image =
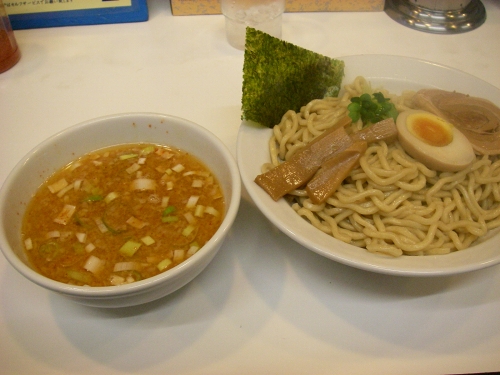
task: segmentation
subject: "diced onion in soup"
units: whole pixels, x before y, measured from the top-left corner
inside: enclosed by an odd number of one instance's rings
[[[205,208],[205,213],[210,214],[214,216],[218,216],[219,215],[219,211],[214,208],[214,207],[209,206]]]
[[[32,250],[33,248],[33,244],[31,238],[26,238],[24,242],[26,250]]]
[[[142,167],[139,164],[135,163],[133,164],[129,167],[126,169],[127,173],[131,174],[139,170]]]
[[[50,192],[55,194],[68,185],[68,182],[66,181],[67,180],[63,178],[48,186],[48,188]]]
[[[110,278],[110,283],[115,286],[121,285],[125,284],[125,278],[118,275],[114,275],[113,273]]]
[[[93,251],[96,247],[93,243],[88,243],[85,247],[85,251],[89,253]]]
[[[142,267],[140,263],[136,262],[119,262],[114,265],[114,267],[113,271],[116,272],[134,270],[140,270]]]
[[[57,194],[58,197],[62,197],[69,191],[74,188],[74,183],[72,183],[60,190]]]
[[[73,186],[74,190],[79,190],[81,187],[83,181],[82,179],[78,179],[74,181]]]
[[[54,220],[54,222],[64,225],[66,225],[73,215],[76,209],[76,206],[72,205],[66,204],[63,208],[59,214]]]
[[[185,218],[189,224],[193,224],[197,221],[196,220],[192,212],[186,212],[184,215]]]
[[[95,218],[94,220],[97,226],[101,233],[105,233],[108,232],[108,228],[107,227],[104,223],[101,218]]]
[[[200,249],[199,245],[195,244],[192,244],[186,253],[186,256],[189,257],[193,255]]]
[[[202,218],[205,211],[205,206],[201,205],[197,205],[195,209],[194,216]]]
[[[173,258],[173,262],[178,263],[182,262],[184,260],[185,252],[185,251],[181,249],[176,249],[178,250],[174,250]]]
[[[87,238],[87,234],[82,232],[79,232],[75,234],[77,238],[80,243],[85,243],[85,242]]]
[[[47,239],[54,238],[59,238],[61,236],[60,231],[56,230],[48,232],[47,231],[46,237]]]
[[[186,204],[186,208],[194,208],[196,205],[199,199],[199,196],[192,195],[188,200]]]
[[[185,168],[182,164],[178,164],[171,168],[172,170],[179,173],[182,172]]]
[[[167,207],[169,202],[169,198],[170,200],[169,196],[164,196],[163,198],[162,196],[161,205],[163,207]]]
[[[203,180],[196,179],[198,180],[193,180],[192,185],[192,187],[197,188],[199,188],[203,186]]]
[[[97,257],[93,255],[91,255],[87,260],[84,266],[84,269],[95,274],[99,273],[100,270],[104,267],[105,261],[100,259]]]
[[[148,223],[140,220],[132,216],[128,219],[127,219],[126,223],[130,225],[135,228],[140,229],[141,229],[149,224]]]
[[[135,190],[155,190],[156,188],[156,184],[155,180],[145,178],[141,178],[139,179],[135,179],[132,183],[132,189]]]

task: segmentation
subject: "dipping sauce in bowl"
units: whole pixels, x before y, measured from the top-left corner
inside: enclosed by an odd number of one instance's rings
[[[234,158],[220,139],[202,126],[178,117],[154,113],[124,113],[92,119],[64,129],[36,146],[17,163],[0,188],[0,247],[6,259],[25,278],[42,287],[84,305],[111,308],[139,305],[169,295],[190,282],[210,264],[226,239],[238,212],[241,194],[240,174]],[[195,238],[211,226],[214,231]],[[44,203],[35,198],[39,194],[45,195]],[[46,265],[39,264],[35,256],[45,261]]]
[[[214,234],[224,218],[224,198],[219,183],[212,172],[199,160],[187,152],[171,147],[152,144],[126,144],[94,151],[73,161],[55,173],[40,187],[30,203],[24,216],[22,233],[27,255],[36,270],[54,280],[74,285],[104,286],[119,285],[142,280],[159,274],[181,263],[196,253]]]

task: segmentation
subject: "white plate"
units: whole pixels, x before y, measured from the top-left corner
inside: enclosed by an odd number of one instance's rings
[[[291,207],[282,199],[275,203],[253,180],[259,174],[261,165],[269,161],[268,142],[271,135],[270,129],[243,122],[239,130],[237,145],[237,159],[243,183],[254,202],[265,216],[284,233],[305,247],[325,257],[341,263],[365,270],[388,274],[408,276],[432,276],[456,274],[480,269],[500,263],[500,248],[497,236],[493,236],[468,249],[446,255],[417,257],[407,256],[392,258],[370,253],[364,249],[344,243],[320,231],[295,213]],[[430,62],[404,57],[380,55],[358,55],[338,58],[345,62],[345,74],[344,83],[351,82],[357,75],[362,75],[368,79],[374,88],[381,86],[394,93],[409,89],[414,90],[430,87],[456,91],[488,99],[500,106],[500,90],[493,86],[469,74]]]

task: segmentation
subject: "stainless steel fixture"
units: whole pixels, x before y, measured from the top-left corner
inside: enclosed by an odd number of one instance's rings
[[[486,19],[486,10],[480,0],[386,0],[385,11],[392,19],[405,26],[421,31],[440,34],[450,34],[467,32],[476,28],[483,24]]]

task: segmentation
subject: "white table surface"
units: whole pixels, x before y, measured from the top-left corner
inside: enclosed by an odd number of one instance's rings
[[[133,308],[111,310],[83,307],[44,290],[23,279],[0,255],[0,375],[21,374],[431,374],[486,372],[500,369],[500,266],[457,276],[434,278],[403,278],[370,273],[338,264],[303,248],[270,225],[244,192],[239,215],[227,241],[209,267],[195,280],[177,292],[158,301]],[[234,49],[225,41],[223,16],[172,16],[168,0],[149,0],[150,21],[141,23],[21,30],[14,32],[23,54],[19,63],[12,69],[0,75],[0,184],[17,161],[39,142],[62,129],[85,120],[112,113],[146,111],[176,115],[201,124],[221,138],[234,154],[240,116],[243,52]],[[463,70],[500,87],[500,1],[484,0],[488,16],[486,23],[474,31],[456,35],[435,35],[412,30],[393,21],[384,13],[299,13],[283,15],[283,39],[331,57],[368,53],[400,55],[425,59]]]

